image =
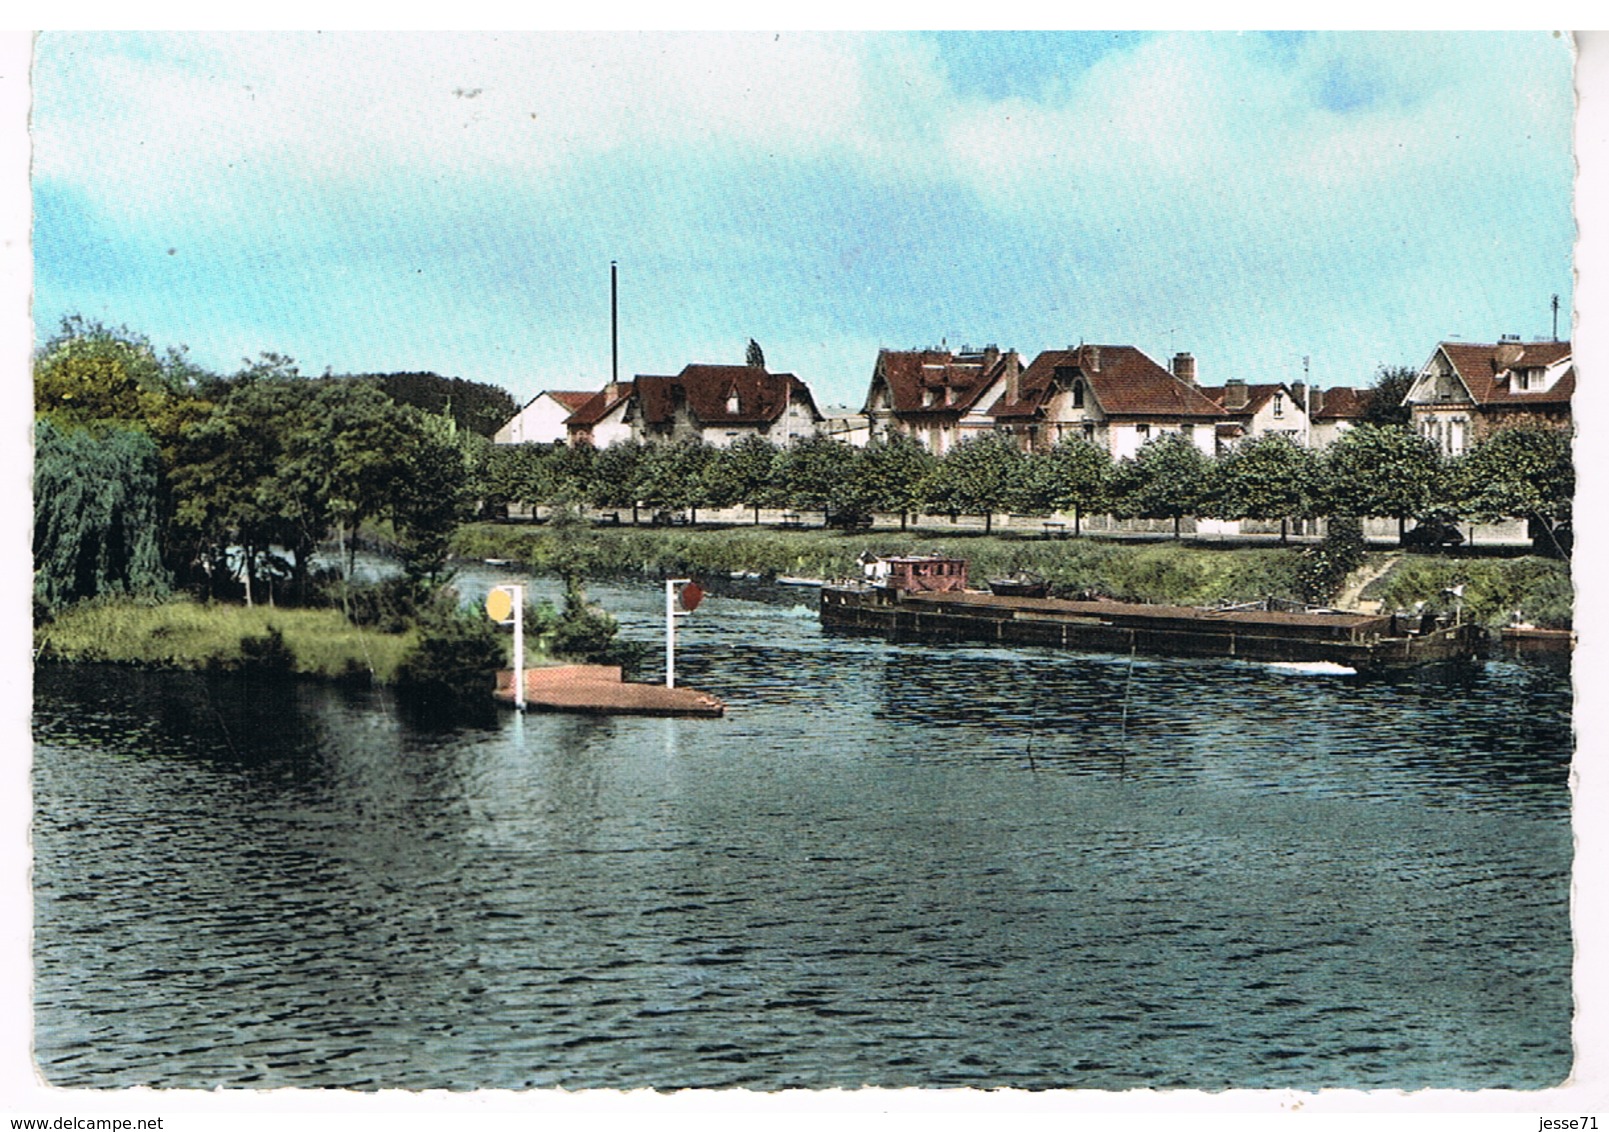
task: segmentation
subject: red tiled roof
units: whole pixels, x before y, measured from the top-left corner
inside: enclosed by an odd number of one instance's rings
[[[545,394],[573,413],[577,411],[597,394],[592,391],[571,391],[549,390]]]
[[[1223,408],[1225,412],[1235,415],[1254,415],[1271,399],[1275,393],[1283,391],[1289,399],[1294,397],[1289,387],[1282,383],[1248,384],[1243,386],[1247,400],[1243,406],[1233,409],[1228,408],[1224,400],[1229,386],[1199,386],[1200,392]]]
[[[596,424],[623,401],[630,397],[633,391],[633,384],[629,382],[620,382],[616,388],[612,397],[610,386],[590,395],[588,399],[567,418],[565,423],[567,427],[589,427]]]
[[[1365,416],[1374,398],[1374,390],[1351,387],[1335,387],[1315,392],[1312,420],[1360,420]]]
[[[803,400],[817,419],[821,418],[806,384],[793,374],[771,374],[759,366],[695,364],[688,365],[676,376],[639,375],[635,381],[644,425],[663,426],[673,422],[678,405],[683,403],[701,425],[768,425],[780,418],[792,401]],[[736,393],[736,407],[731,407],[732,394]]]
[[[940,349],[894,351],[880,350],[874,373],[873,388],[880,378],[888,386],[893,412],[899,416],[910,414],[959,414],[970,408],[977,397],[1007,366],[1019,364],[1013,351],[1000,352],[990,349],[979,353],[963,352],[959,354]],[[928,403],[930,394],[936,394],[933,405]]]
[[[1572,365],[1548,390],[1535,392],[1514,391],[1511,387],[1510,376],[1515,368],[1550,367],[1571,357],[1571,342],[1553,342],[1480,344],[1443,342],[1440,347],[1466,385],[1477,405],[1562,404],[1571,401],[1575,386],[1575,372]]]
[[[1204,395],[1199,388],[1181,380],[1133,346],[1087,345],[1072,349],[1042,352],[1021,376],[1015,402],[1003,396],[989,411],[998,418],[1022,418],[1039,414],[1055,383],[1057,369],[1076,368],[1101,410],[1109,416],[1133,416],[1175,418],[1220,418],[1226,415],[1222,407]]]

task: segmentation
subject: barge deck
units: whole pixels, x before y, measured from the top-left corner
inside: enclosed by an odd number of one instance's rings
[[[1329,662],[1363,672],[1477,658],[1484,651],[1485,636],[1479,625],[1431,619],[1355,613],[1201,609],[1190,607],[1010,596],[959,589],[940,592],[910,590],[886,585],[825,586],[820,598],[820,616],[825,626],[883,634],[895,640],[979,642],[1047,646],[1107,653],[1221,658],[1288,663]]]

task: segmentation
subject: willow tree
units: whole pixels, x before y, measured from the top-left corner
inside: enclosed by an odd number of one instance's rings
[[[158,594],[167,590],[170,581],[163,566],[160,541],[161,485],[160,458],[155,442],[140,432],[114,428],[97,434],[84,429],[64,429],[48,419],[40,419],[35,428],[34,519],[33,541],[35,597],[46,609],[104,594]]]

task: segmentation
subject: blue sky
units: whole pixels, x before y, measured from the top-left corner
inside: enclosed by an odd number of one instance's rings
[[[1305,355],[1319,385],[1366,384],[1380,364],[1421,364],[1442,337],[1547,336],[1552,294],[1571,307],[1572,59],[1569,40],[1546,33],[1019,33],[924,34],[43,34],[37,43],[33,83],[35,321],[41,339],[71,312],[130,327],[223,372],[265,349],[292,355],[306,372],[426,370],[501,384],[522,401],[545,388],[595,388],[609,377],[609,260],[621,263],[621,374],[675,372],[690,361],[739,362],[753,336],[772,367],[804,376],[822,403],[861,403],[878,347],[999,343],[1026,355],[1083,341],[1135,344],[1159,359],[1190,349],[1204,381],[1299,379]]]

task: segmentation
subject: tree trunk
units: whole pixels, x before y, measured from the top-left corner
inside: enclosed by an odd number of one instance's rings
[[[1075,519],[1074,526],[1074,536],[1077,537],[1080,535],[1081,525],[1081,506],[1075,504],[1074,509],[1074,515]]]
[[[1181,531],[1182,515],[1174,515],[1174,522],[1173,536],[1175,540],[1181,539]]]
[[[900,527],[902,532],[907,531],[908,512],[902,510],[900,513]]]
[[[1282,518],[1281,523],[1280,544],[1285,545],[1288,541],[1288,519]]]
[[[754,517],[753,522],[757,528],[760,524],[760,506],[756,503],[753,507],[753,513]]]
[[[1399,546],[1404,545],[1406,529],[1404,516],[1398,516],[1398,540]]]
[[[243,566],[246,606],[251,609],[253,605],[252,571],[253,567],[253,554],[249,545],[243,548],[244,561]]]
[[[985,512],[985,533],[987,534],[992,533],[992,512]]]

